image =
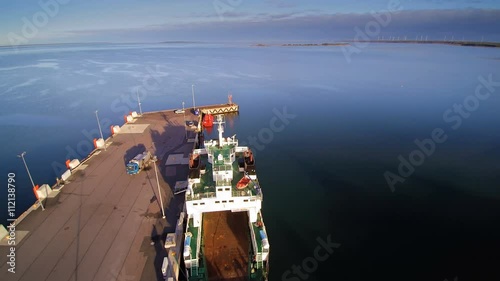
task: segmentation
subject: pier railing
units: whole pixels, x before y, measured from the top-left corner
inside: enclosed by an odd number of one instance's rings
[[[213,115],[217,114],[221,114],[237,112],[239,111],[239,107],[237,104],[233,103],[229,104],[230,103],[226,104],[214,105],[200,107],[202,113],[205,114],[213,114]]]

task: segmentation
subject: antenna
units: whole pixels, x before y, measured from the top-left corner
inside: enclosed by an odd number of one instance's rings
[[[223,135],[224,129],[222,124],[224,123],[223,116],[222,114],[218,115],[217,116],[217,121],[216,123],[218,124],[219,140],[219,146],[221,147],[223,144]]]
[[[185,115],[184,104],[184,100],[182,103],[182,108],[184,123],[185,133],[185,137],[187,140],[187,135],[186,120]]]

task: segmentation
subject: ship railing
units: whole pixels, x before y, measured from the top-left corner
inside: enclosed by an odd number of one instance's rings
[[[258,268],[262,268],[263,262],[262,252],[261,254],[260,252],[256,254],[256,258],[257,266]]]
[[[254,232],[253,224],[250,220],[249,223],[249,224],[251,236],[251,240],[254,254],[260,253],[259,252],[259,250],[257,246],[255,231]]]
[[[246,189],[248,190],[233,190],[232,193],[232,197],[250,197],[251,201],[252,199],[259,200],[263,201],[262,200],[263,197],[261,192],[258,192],[254,190]]]
[[[197,257],[197,261],[200,255],[201,241],[202,235],[201,231],[202,229],[200,226],[197,230]],[[203,223],[203,215],[201,215],[200,218],[200,224],[202,227]]]
[[[217,164],[213,166],[213,171],[216,172],[232,172],[232,167],[231,163],[229,164],[224,163],[222,164]]]
[[[248,147],[244,146],[238,146],[236,147],[235,148],[235,152],[237,153],[241,153],[247,151],[248,151]]]
[[[197,245],[197,254],[195,263],[196,265],[197,271],[196,273],[198,274],[199,263],[200,257],[201,256],[200,253],[201,246],[202,232],[201,234],[202,228],[200,228],[202,227],[198,228]],[[201,225],[203,225],[203,216],[202,214],[200,221]]]
[[[231,186],[231,180],[222,178],[222,177],[221,175],[221,179],[216,179],[216,187],[227,187]]]
[[[187,195],[187,198],[185,198],[189,201],[193,200],[197,200],[207,198],[212,198],[216,197],[216,193],[214,192],[202,192],[204,193],[199,193],[191,194]]]
[[[195,149],[193,150],[193,154],[196,154],[203,155],[207,154],[207,150],[204,148],[200,148],[202,149]]]
[[[194,276],[198,276],[199,272],[199,259],[196,258],[191,260],[191,275]]]
[[[197,235],[196,248],[196,255],[192,261],[192,268],[194,269],[192,272],[193,275],[198,276],[199,272],[199,261],[200,257],[201,241],[201,229],[199,228],[196,230],[198,231]],[[201,220],[200,222],[202,226],[203,224],[203,216],[201,216]]]
[[[253,250],[254,256],[255,254],[255,259],[257,263],[257,268],[262,268],[263,260],[263,255],[259,248],[258,248],[256,239],[256,234],[253,227],[253,223],[251,222],[249,222],[249,226],[251,230],[250,232],[251,234],[251,239]]]

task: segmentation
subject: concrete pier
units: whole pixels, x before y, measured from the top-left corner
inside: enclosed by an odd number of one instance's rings
[[[8,271],[7,256],[11,246],[0,246],[0,280],[42,280],[59,281],[76,280],[80,281],[91,280],[163,280],[161,270],[163,259],[168,255],[163,243],[168,233],[174,233],[178,218],[184,207],[184,194],[173,195],[173,189],[177,181],[185,181],[188,174],[188,157],[193,148],[195,132],[185,126],[183,114],[176,114],[171,110],[147,113],[120,127],[120,132],[106,140],[106,150],[95,151],[76,168],[62,186],[53,189],[57,192],[44,201],[45,211],[35,205],[23,215],[23,219],[16,222],[16,231],[26,234],[16,241],[15,250],[16,257],[15,274]],[[136,155],[146,150],[158,157],[158,177],[166,219],[162,217],[155,171],[153,166],[135,175],[127,175],[125,167],[126,163]],[[186,120],[197,122],[197,117],[186,111]],[[166,165],[168,157],[173,156],[183,158]],[[221,108],[217,106],[209,108]]]

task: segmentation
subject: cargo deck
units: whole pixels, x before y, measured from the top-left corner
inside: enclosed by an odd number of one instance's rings
[[[248,271],[250,242],[247,212],[235,212],[226,211],[222,212],[203,213],[203,227],[202,229],[206,263],[208,276],[210,281],[228,280],[233,281],[244,281],[248,280]]]

